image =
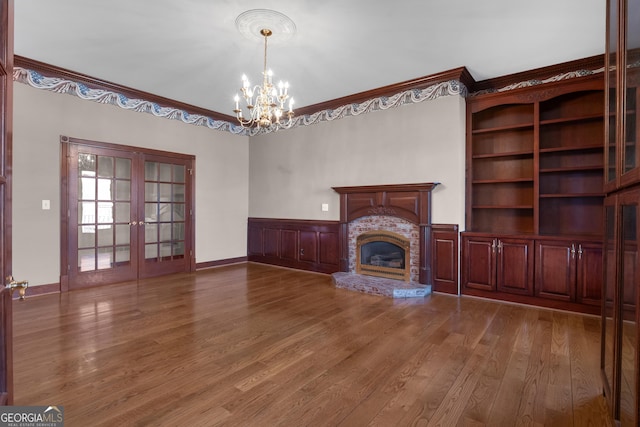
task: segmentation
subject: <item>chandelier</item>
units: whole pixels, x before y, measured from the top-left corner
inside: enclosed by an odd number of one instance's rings
[[[289,83],[280,81],[276,87],[273,83],[273,71],[267,68],[267,40],[272,34],[271,29],[264,28],[259,32],[264,38],[264,60],[262,86],[256,85],[252,87],[246,75],[242,75],[242,83],[241,92],[249,114],[245,117],[240,106],[240,97],[237,93],[234,98],[235,104],[234,112],[241,126],[247,128],[253,127],[262,128],[268,128],[273,126],[277,128],[288,128],[292,126],[293,108],[294,100],[288,95]]]

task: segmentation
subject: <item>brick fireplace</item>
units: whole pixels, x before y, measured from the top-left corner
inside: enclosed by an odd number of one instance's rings
[[[350,187],[332,187],[340,196],[340,229],[339,233],[340,267],[341,272],[357,273],[358,267],[357,253],[359,236],[382,231],[398,235],[408,241],[408,260],[406,264],[407,272],[396,280],[431,285],[432,281],[430,261],[431,209],[431,192],[438,183],[423,183],[421,184],[406,184]]]
[[[383,277],[417,283],[419,279],[419,230],[418,226],[400,218],[385,215],[361,217],[350,222],[348,231],[349,261],[349,272],[374,276]],[[378,246],[378,259],[368,260],[363,264],[362,260],[363,250],[362,245],[369,245]],[[385,260],[379,258],[398,258],[392,255],[398,252],[402,252],[403,266],[390,265],[398,261]],[[372,256],[368,252],[365,247],[365,255]]]

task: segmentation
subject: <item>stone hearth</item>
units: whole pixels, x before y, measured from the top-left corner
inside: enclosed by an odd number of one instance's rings
[[[332,273],[332,275],[336,288],[340,288],[369,294],[394,298],[420,298],[431,294],[431,285],[426,285],[413,282],[406,282],[398,280],[376,277],[345,272]]]

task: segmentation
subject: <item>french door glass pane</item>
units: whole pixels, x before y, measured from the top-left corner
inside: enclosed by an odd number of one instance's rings
[[[172,164],[160,163],[159,166],[159,181],[171,182],[172,180]]]
[[[184,165],[175,165],[173,166],[174,172],[174,182],[179,183],[184,183],[185,181],[186,173],[186,169]]]
[[[116,186],[116,200],[121,201],[129,201],[131,197],[131,190],[130,185],[131,187],[130,181],[126,180],[118,180],[115,182]]]
[[[184,202],[185,200],[185,186],[182,184],[174,184],[173,187],[173,192],[172,201],[177,202]]]
[[[153,180],[153,181],[157,180],[157,163],[148,161],[146,162],[145,163],[145,180]]]
[[[157,201],[158,193],[158,187],[157,183],[152,183],[146,182],[145,185],[145,201],[153,202]]]
[[[131,180],[131,160],[123,158],[116,158],[116,166],[115,177],[120,179]]]
[[[148,259],[157,259],[158,255],[158,245],[156,244],[149,244],[145,245],[145,258]]]
[[[95,247],[95,232],[93,228],[90,230],[85,230],[86,226],[78,226],[78,248],[82,249],[83,248],[91,248]]]
[[[98,231],[98,246],[112,246],[114,243],[113,227],[107,225],[105,226],[99,226]]]
[[[130,243],[130,226],[127,224],[123,225],[116,225],[115,243],[117,246],[126,245],[128,246]]]
[[[98,177],[107,178],[112,178],[114,175],[114,158],[107,156],[98,156]]]
[[[119,202],[115,204],[115,221],[118,223],[128,223],[130,216],[130,211],[131,207],[129,202]]]
[[[108,269],[114,267],[113,263],[114,261],[114,252],[113,247],[103,247],[98,249],[98,262],[97,269]]]
[[[116,263],[120,265],[124,264],[128,264],[131,258],[131,251],[129,246],[117,246],[116,249],[116,260],[115,258]]]
[[[173,256],[176,257],[180,257],[185,255],[184,246],[184,242],[176,242],[173,246]]]
[[[145,243],[151,243],[158,242],[158,224],[152,224],[147,222],[145,225]]]
[[[78,249],[78,265],[79,271],[92,271],[96,269],[95,253],[95,249]]]

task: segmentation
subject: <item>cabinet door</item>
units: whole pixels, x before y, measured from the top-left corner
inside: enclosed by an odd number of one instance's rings
[[[291,261],[296,261],[298,252],[297,247],[297,230],[280,230],[280,258]]]
[[[575,245],[568,241],[545,241],[536,241],[536,296],[555,299],[565,301],[572,301],[575,297],[575,291],[576,273],[574,259],[576,250]]]
[[[339,238],[338,233],[332,232],[318,232],[319,244],[319,248],[318,261],[323,264],[335,265],[339,265],[339,259],[338,244]]]
[[[299,259],[302,261],[314,262],[318,262],[317,249],[318,244],[317,233],[314,231],[300,231],[299,239],[300,247]]]
[[[248,231],[248,255],[263,255],[263,228],[255,226],[249,226]]]
[[[266,228],[263,230],[264,242],[264,252],[265,256],[274,257],[279,257],[279,250],[280,230],[272,228]]]
[[[495,258],[494,253],[496,244],[496,240],[490,237],[477,237],[465,237],[463,240],[463,256],[464,260],[463,281],[463,288],[475,289],[491,291],[496,291],[496,285]]]
[[[577,281],[576,285],[577,295],[577,302],[585,304],[596,305],[601,305],[601,300],[603,269],[603,254],[601,245],[593,243],[578,243],[577,258]]]
[[[533,241],[525,239],[499,239],[497,245],[497,260],[496,264],[497,274],[497,290],[504,292],[526,295],[533,295]]]

